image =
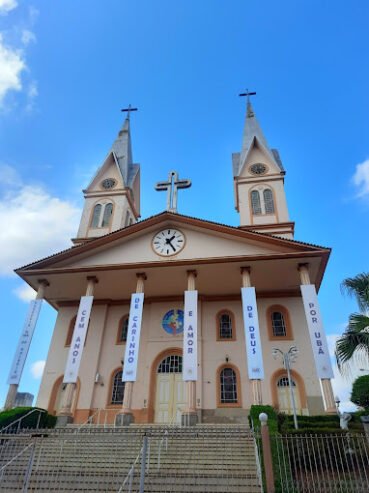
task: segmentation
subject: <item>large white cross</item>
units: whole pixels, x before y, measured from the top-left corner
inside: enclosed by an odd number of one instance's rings
[[[177,211],[178,193],[178,189],[190,188],[191,184],[191,180],[180,180],[177,172],[172,170],[169,173],[167,182],[158,182],[154,188],[158,191],[163,191],[167,190],[167,211],[176,213]]]

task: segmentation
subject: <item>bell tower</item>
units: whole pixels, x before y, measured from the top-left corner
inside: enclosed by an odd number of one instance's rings
[[[86,189],[83,190],[85,201],[77,237],[71,241],[77,244],[96,238],[128,226],[136,222],[140,216],[140,165],[133,163],[131,144],[130,125],[130,108],[125,121],[103,163]]]
[[[240,224],[241,228],[267,233],[286,238],[292,238],[294,231],[294,223],[290,221],[284,187],[284,177],[286,173],[277,150],[269,148],[268,144],[256,117],[249,98],[251,93],[241,94],[247,96],[246,115],[241,152],[232,154],[234,182],[235,188],[235,207],[240,215]]]

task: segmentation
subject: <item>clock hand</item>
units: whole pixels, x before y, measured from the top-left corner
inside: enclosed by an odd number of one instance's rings
[[[176,252],[176,250],[172,244],[170,240],[169,239],[168,243],[171,247],[174,252]]]

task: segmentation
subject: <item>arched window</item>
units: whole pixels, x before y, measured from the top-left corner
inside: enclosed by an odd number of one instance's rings
[[[114,404],[118,405],[123,403],[125,384],[126,383],[122,381],[123,370],[117,370],[113,375],[112,388],[110,404]]]
[[[278,379],[277,384],[278,399],[279,411],[290,414],[293,412],[293,409],[291,393],[288,377],[287,376],[283,376]],[[301,406],[299,393],[295,381],[291,379],[292,389],[292,393],[294,398],[296,409],[301,413]]]
[[[273,305],[268,308],[267,313],[267,319],[268,331],[270,340],[282,339],[287,340],[293,340],[293,336],[289,313],[285,307],[281,305]]]
[[[126,342],[127,338],[128,328],[129,316],[128,314],[124,316],[120,320],[118,328],[117,340],[116,343],[119,344],[123,344]]]
[[[285,337],[286,335],[286,326],[284,318],[283,313],[282,313],[278,311],[273,311],[271,314],[272,328],[273,332],[273,336],[278,337]]]
[[[94,208],[93,213],[91,224],[92,229],[93,228],[97,228],[99,227],[100,219],[101,214],[102,206],[101,204],[96,204]]]
[[[110,219],[112,214],[113,208],[113,204],[111,203],[109,203],[105,205],[103,217],[101,227],[108,227],[110,223]]]
[[[157,373],[182,373],[182,356],[178,355],[169,355],[169,356],[162,360],[158,367]]]
[[[255,216],[256,215],[262,214],[261,204],[259,191],[255,190],[251,192],[251,200],[252,212]]]
[[[273,194],[271,189],[265,189],[263,192],[265,214],[274,214],[275,210],[274,205]]]
[[[70,347],[72,341],[74,330],[75,325],[77,316],[75,315],[71,320],[68,329],[67,336],[65,342],[65,347]]]
[[[234,404],[238,403],[238,399],[237,378],[236,373],[233,368],[226,367],[221,370],[220,375],[220,404]]]
[[[217,340],[234,340],[235,338],[234,322],[234,318],[232,313],[228,311],[223,311],[217,314]]]

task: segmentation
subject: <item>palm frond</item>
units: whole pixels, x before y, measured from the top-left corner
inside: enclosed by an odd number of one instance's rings
[[[354,277],[350,278],[346,278],[341,284],[341,291],[347,294],[356,298],[359,307],[361,311],[365,311],[369,309],[369,273],[361,273]]]
[[[369,317],[358,313],[350,314],[348,327],[344,333],[336,342],[335,354],[338,367],[342,374],[347,374],[352,367],[360,363],[367,365],[369,364]]]

